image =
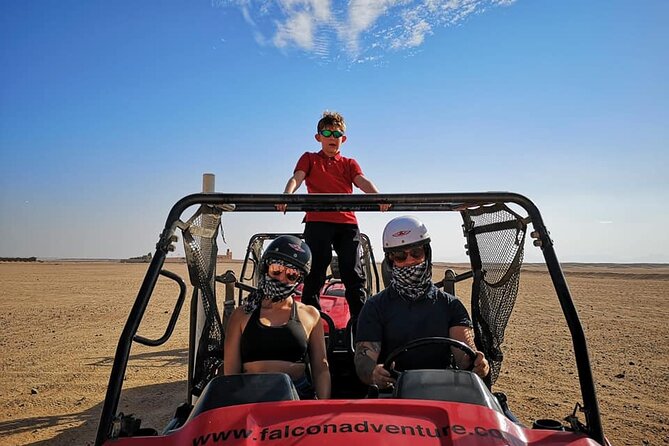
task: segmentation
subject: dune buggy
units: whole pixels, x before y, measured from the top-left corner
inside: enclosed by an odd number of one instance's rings
[[[169,213],[153,257],[118,343],[95,444],[133,445],[286,444],[319,445],[323,444],[380,445],[412,444],[585,445],[606,444],[584,333],[548,232],[536,205],[522,195],[500,192],[477,193],[379,194],[260,195],[207,193],[189,195],[178,201]],[[472,278],[471,307],[477,346],[491,362],[491,372],[485,381],[465,370],[409,370],[402,372],[391,395],[381,399],[373,392],[359,393],[349,369],[333,367],[333,394],[340,397],[325,401],[300,401],[287,374],[215,375],[223,360],[223,341],[226,316],[252,286],[265,235],[251,240],[241,278],[229,273],[216,275],[217,239],[223,213],[226,219],[239,212],[275,212],[274,203],[287,203],[289,212],[321,210],[377,211],[380,203],[392,204],[392,211],[415,214],[423,212],[459,212],[471,269],[460,276],[449,271],[439,285],[450,291],[457,281]],[[516,300],[527,230],[531,223],[533,243],[540,248],[571,335],[582,401],[576,402],[574,411],[561,420],[539,419],[530,427],[517,421],[504,394],[492,391],[502,365],[504,332]],[[192,291],[187,386],[172,419],[162,427],[143,427],[139,417],[118,412],[118,405],[132,344],[161,345],[170,337],[186,294],[186,285],[177,275],[162,269],[168,252],[174,248],[177,230],[182,234]],[[180,283],[181,291],[164,335],[159,339],[148,339],[136,333],[160,274]],[[343,342],[338,350],[335,332],[342,329],[324,312],[329,327],[328,354],[350,355],[350,341]],[[395,354],[424,345],[447,342],[447,338],[425,338],[409,344]],[[375,260],[369,255],[370,278],[379,287]],[[187,209],[197,205],[194,215],[186,221],[180,219]],[[216,292],[218,282],[224,283],[223,304]],[[339,374],[350,373],[345,379],[336,379]]]

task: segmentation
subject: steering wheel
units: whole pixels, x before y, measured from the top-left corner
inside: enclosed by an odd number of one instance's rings
[[[389,354],[384,363],[383,367],[396,377],[398,372],[392,368],[393,362],[401,355],[407,352],[426,345],[446,345],[457,348],[465,353],[471,360],[471,364],[466,370],[471,371],[474,367],[474,361],[476,358],[476,352],[468,345],[462,342],[452,338],[442,337],[426,337],[413,340],[394,350]]]

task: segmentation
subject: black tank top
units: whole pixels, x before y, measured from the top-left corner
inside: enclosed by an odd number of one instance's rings
[[[278,360],[292,362],[304,362],[308,347],[306,333],[297,313],[297,304],[293,301],[290,318],[287,323],[281,326],[272,327],[263,325],[259,320],[261,308],[260,306],[254,311],[249,319],[241,337],[241,347],[240,351],[242,363],[267,360]]]

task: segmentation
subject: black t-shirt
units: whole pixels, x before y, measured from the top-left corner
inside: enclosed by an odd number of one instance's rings
[[[367,300],[359,316],[356,337],[356,341],[381,342],[381,350],[378,363],[383,363],[390,352],[412,340],[427,337],[449,337],[449,328],[456,326],[472,327],[472,322],[465,307],[458,298],[442,291],[433,286],[425,295],[413,302],[402,298],[391,286]],[[441,345],[422,347],[401,355],[396,362],[396,369],[443,368],[451,361],[450,347]]]

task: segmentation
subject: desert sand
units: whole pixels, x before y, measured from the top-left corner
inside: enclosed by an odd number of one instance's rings
[[[148,265],[105,262],[47,262],[43,263],[0,263],[0,367],[0,445],[88,445],[93,444],[118,339]],[[585,331],[606,435],[616,445],[669,444],[669,265],[567,265],[563,268]],[[524,267],[518,300],[506,332],[504,365],[494,390],[507,392],[513,412],[527,425],[537,418],[564,418],[580,399],[570,338],[549,278],[543,267],[531,265]],[[162,428],[185,397],[188,329],[186,304],[172,338],[160,348],[133,346],[119,411],[143,415],[143,426]],[[156,339],[162,335],[178,294],[177,286],[165,279],[160,279],[139,334]],[[184,264],[166,264],[166,268],[187,278]],[[469,290],[466,284],[457,289],[464,302],[469,301]],[[229,268],[238,271],[240,263],[219,264],[219,273]]]

